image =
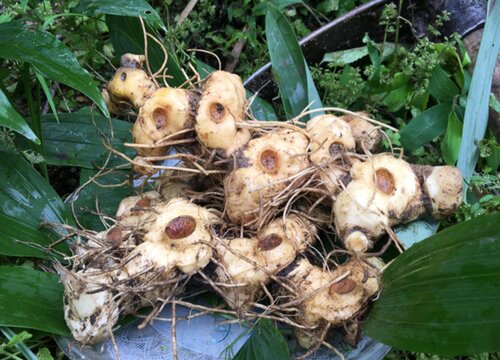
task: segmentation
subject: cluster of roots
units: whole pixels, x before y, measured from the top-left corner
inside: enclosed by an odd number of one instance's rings
[[[80,240],[74,245],[73,270],[58,266],[65,288],[65,317],[75,339],[83,343],[94,343],[110,336],[119,317],[147,306],[152,308],[141,325],[149,323],[167,303],[188,305],[202,312],[215,311],[233,315],[236,321],[266,317],[293,327],[299,344],[312,352],[322,345],[331,347],[325,340],[331,328],[341,329],[349,342],[355,344],[359,335],[359,323],[370,302],[380,290],[380,276],[384,266],[377,242],[383,238],[399,243],[391,227],[420,218],[424,213],[438,218],[452,214],[461,203],[462,177],[456,168],[412,165],[390,153],[378,153],[383,135],[381,125],[370,119],[368,114],[344,111],[344,115],[317,115],[306,123],[294,121],[264,122],[253,119],[241,80],[237,75],[218,70],[184,88],[160,87],[153,76],[142,69],[144,57],[127,54],[104,91],[110,109],[118,114],[134,111],[138,114],[132,130],[134,142],[125,145],[136,149],[137,157],[133,160],[109,146],[111,151],[131,162],[135,179],[143,181],[143,188],[151,189],[123,199],[108,229],[98,233],[87,230],[75,230]],[[206,290],[218,293],[227,305],[213,309],[187,301],[195,294]]]

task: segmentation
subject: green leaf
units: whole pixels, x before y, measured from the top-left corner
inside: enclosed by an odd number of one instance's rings
[[[28,139],[36,143],[36,144],[40,144],[40,141],[29,126],[22,117],[15,109],[11,104],[3,91],[0,88],[0,126],[4,126],[19,133]]]
[[[35,74],[42,88],[47,99],[47,101],[51,109],[51,110],[57,121],[59,121],[58,116],[57,110],[51,93],[47,83],[44,77],[35,69],[34,70]]]
[[[272,71],[278,84],[282,101],[288,118],[292,118],[298,115],[308,106],[312,103],[309,109],[317,109],[322,107],[321,100],[314,85],[309,69],[303,55],[299,44],[291,26],[287,19],[276,7],[269,5],[266,15],[266,33],[267,43],[272,65]],[[304,121],[312,117],[311,116],[303,117]],[[313,116],[320,114],[323,112],[316,112]]]
[[[491,153],[486,159],[487,165],[491,168],[494,173],[498,171],[498,169],[500,166],[500,146],[497,142],[496,144],[492,144],[490,145],[491,149]]]
[[[129,179],[130,171],[117,171],[113,173],[96,178],[96,182],[92,182],[86,186],[79,192],[77,197],[73,202],[76,217],[83,227],[97,231],[105,230],[99,217],[91,212],[96,212],[98,209],[100,213],[105,214],[114,218],[119,204],[123,198],[131,194],[133,189],[128,183],[123,184],[123,182]],[[80,175],[80,183],[83,184],[91,177],[95,175],[98,171],[94,170],[82,169]],[[108,185],[108,187],[103,187],[98,184]],[[99,209],[95,206],[97,201]],[[110,188],[109,185],[117,185]]]
[[[7,347],[12,347],[18,345],[18,344],[27,340],[31,338],[32,336],[33,335],[25,331],[23,331],[10,337],[8,344],[7,342]]]
[[[109,116],[109,112],[97,86],[87,71],[81,67],[74,55],[68,48],[53,35],[41,29],[30,29],[27,25],[20,21],[15,21],[7,23],[0,24],[0,57],[3,58],[30,63],[38,72],[51,79],[67,85],[81,92],[94,101],[104,114],[105,116]]]
[[[250,360],[263,359],[284,360],[290,359],[290,356],[286,340],[277,328],[267,319],[260,319],[254,326],[252,330],[251,335],[232,360]]]
[[[455,165],[458,158],[462,136],[462,124],[458,118],[455,112],[451,112],[448,118],[448,123],[447,127],[443,141],[441,145],[442,155],[444,160],[447,165]]]
[[[36,356],[38,360],[54,360],[48,348],[44,347],[37,352]]]
[[[410,83],[408,76],[403,73],[398,72],[394,76],[394,78],[391,84],[391,90],[388,95],[383,98],[382,103],[388,107],[389,111],[394,112],[399,110],[407,103],[407,99],[410,97],[413,91],[412,85]]]
[[[333,52],[327,53],[323,56],[321,63],[328,63],[333,66],[344,66],[348,64],[351,64],[365,57],[369,54],[367,45],[362,47],[359,47],[345,50],[341,50]],[[384,59],[393,53],[395,48],[395,44],[391,43],[386,43],[384,48],[384,52],[382,58]]]
[[[498,101],[493,93],[491,93],[490,96],[489,102],[489,106],[496,112],[500,114],[500,101]]]
[[[431,95],[436,99],[441,102],[452,101],[454,97],[460,93],[460,90],[450,78],[448,74],[441,66],[437,66],[432,73],[430,78],[429,85],[429,91]]]
[[[44,140],[44,157],[48,164],[62,166],[75,166],[93,169],[101,165],[110,151],[103,146],[103,139],[109,139],[113,148],[131,157],[135,156],[135,150],[123,146],[123,142],[132,142],[132,137],[130,132],[132,125],[131,123],[115,119],[110,119],[91,113],[73,113],[69,114],[59,114],[59,123],[54,116],[42,116],[42,132]],[[126,163],[125,161],[113,155],[113,160],[108,163],[109,166]],[[114,136],[111,140],[111,128]]]
[[[35,329],[58,335],[69,335],[69,331],[65,323],[63,315],[63,287],[59,280],[59,276],[49,273],[30,269],[22,267],[8,266],[0,266],[0,325],[6,326]]]
[[[327,14],[334,11],[338,10],[339,6],[339,0],[324,0],[316,6],[316,8],[320,13]]]
[[[261,98],[257,96],[253,97],[255,95],[251,92],[246,90],[247,99],[252,99],[251,108],[253,116],[256,120],[265,121],[276,121],[278,118],[271,104]]]
[[[400,132],[401,137],[400,140],[405,149],[412,151],[429,142],[445,132],[449,115],[452,109],[452,105],[449,103],[442,103],[434,106],[421,113],[410,121]]]
[[[60,234],[53,229],[40,228],[40,222],[63,223],[71,224],[70,215],[59,197],[43,177],[25,160],[20,156],[16,154],[0,152],[0,201],[1,206],[0,217],[0,254],[11,256],[25,256],[47,258],[54,257],[40,249],[26,244],[27,243],[34,243],[42,246],[46,246],[59,239]],[[67,252],[67,244],[61,243],[54,249]]]
[[[299,4],[303,4],[303,1],[299,0],[274,0],[272,3],[275,7],[281,10],[289,6]],[[265,15],[268,7],[269,2],[263,2],[254,6],[254,7],[252,11],[254,14],[258,16]]]
[[[147,23],[154,27],[166,30],[165,26],[157,12],[145,1],[141,0],[136,0],[132,1],[128,0],[81,0],[79,6],[74,10],[83,12],[87,14],[94,15],[104,14],[111,15],[135,17],[141,16]]]
[[[362,42],[366,42],[369,57],[374,67],[373,75],[371,76],[370,80],[375,83],[379,82],[381,67],[381,63],[380,52],[375,43],[370,39],[368,35],[366,35]]]
[[[144,54],[144,38],[143,31],[140,25],[139,19],[136,17],[110,15],[106,17],[106,22],[109,28],[111,41],[115,50],[115,54],[118,58],[125,53]],[[173,77],[167,80],[170,86],[179,86],[187,80],[182,73],[180,68],[179,61],[175,53],[175,50],[171,44],[164,44],[168,54],[167,69],[166,75]],[[148,59],[152,71],[155,72],[160,68],[164,60],[164,54],[160,47],[153,40],[148,39]],[[146,26],[147,32],[152,32],[150,27]]]
[[[362,46],[364,47],[359,47],[351,49],[345,50],[341,50],[333,52],[327,53],[323,56],[321,63],[328,63],[334,66],[342,66],[353,63],[359,60],[368,55],[368,50],[366,46]]]
[[[464,355],[499,350],[498,335],[500,328],[500,308],[497,303],[500,296],[500,264],[498,260],[500,253],[500,213],[491,213],[446,229],[431,237],[413,246],[388,266],[382,277],[382,290],[365,324],[366,333],[377,340],[403,350],[449,355]]]
[[[10,341],[6,345],[6,347],[15,347],[21,353],[22,353],[26,360],[39,360],[33,353],[31,350],[24,342],[30,339],[33,335],[26,331],[22,331],[17,334],[13,332],[10,328],[3,326],[0,329],[3,334]],[[0,346],[0,354],[1,352],[1,344]]]
[[[492,74],[497,60],[497,56],[500,49],[500,20],[500,1],[490,2],[489,12],[486,21],[483,33],[469,92],[464,120],[463,135],[457,166],[460,170],[465,181],[464,190],[464,195],[467,190],[467,182],[471,177],[475,169],[479,153],[478,145],[484,137],[487,128],[489,107],[488,103],[490,95],[492,80]]]

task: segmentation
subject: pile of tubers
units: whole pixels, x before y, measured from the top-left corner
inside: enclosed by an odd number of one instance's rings
[[[111,225],[103,232],[81,231],[73,249],[73,269],[56,266],[65,288],[64,300],[66,321],[75,339],[85,344],[99,342],[110,336],[119,317],[149,306],[153,309],[140,326],[150,322],[167,303],[204,289],[218,293],[237,317],[252,320],[264,315],[293,326],[299,344],[305,348],[318,348],[330,328],[342,328],[353,344],[359,335],[359,321],[380,289],[380,276],[384,266],[380,249],[385,241],[398,242],[390,227],[412,221],[426,214],[438,219],[452,214],[462,202],[462,176],[455,167],[411,165],[399,156],[377,152],[381,147],[382,129],[365,114],[346,111],[344,116],[319,115],[306,122],[260,122],[253,120],[241,79],[233,74],[218,70],[188,88],[161,87],[143,68],[144,56],[127,54],[121,58],[121,66],[102,92],[111,111],[119,115],[137,113],[132,132],[137,157],[130,160],[134,176],[150,189],[123,199]],[[164,161],[177,160],[176,166],[166,166]]]

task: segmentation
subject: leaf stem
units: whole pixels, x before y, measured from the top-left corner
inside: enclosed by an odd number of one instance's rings
[[[41,126],[40,106],[41,102],[41,94],[40,83],[37,81],[35,89],[35,94],[36,98],[34,100],[31,90],[29,75],[30,75],[30,63],[24,63],[21,75],[25,94],[28,106],[31,123],[34,132],[40,141],[40,145],[35,145],[35,149],[44,157],[44,145]],[[40,168],[43,176],[49,181],[47,163],[44,161],[40,163]]]
[[[399,43],[399,39],[400,23],[401,11],[402,13],[403,0],[400,0],[399,2],[398,11],[398,15],[396,21],[396,25],[395,44],[395,54],[397,54],[398,47]]]

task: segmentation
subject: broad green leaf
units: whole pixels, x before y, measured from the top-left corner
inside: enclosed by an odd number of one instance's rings
[[[367,56],[369,52],[367,46],[362,46],[364,47],[359,47],[345,50],[341,50],[333,52],[327,53],[323,56],[321,63],[328,63],[333,66],[342,66],[353,63]],[[393,43],[386,43],[383,51],[382,58],[383,59],[390,55],[394,52],[395,46]]]
[[[368,50],[366,46],[362,46],[364,47],[359,47],[351,49],[345,50],[341,50],[333,52],[327,53],[323,56],[321,63],[328,63],[334,66],[342,66],[353,63],[359,60],[368,55]]]
[[[114,218],[120,201],[125,197],[131,194],[133,190],[128,183],[122,184],[129,179],[130,171],[117,171],[117,172],[97,178],[96,182],[92,182],[86,186],[78,193],[77,198],[73,201],[76,217],[83,227],[97,231],[104,230],[103,224],[98,216],[90,212],[97,212],[96,201],[98,205],[100,213],[105,214]],[[80,183],[82,184],[88,181],[90,177],[94,176],[97,171],[95,170],[82,169],[80,175]],[[108,187],[103,187],[98,184],[108,185]],[[113,187],[109,187],[109,185],[117,185]]]
[[[16,110],[9,101],[4,92],[0,88],[0,126],[4,126],[12,130],[17,132],[37,144],[41,144],[39,140],[32,130],[22,117]]]
[[[103,145],[103,140],[110,141],[113,148],[133,158],[135,154],[135,150],[123,146],[123,142],[132,142],[132,137],[130,132],[132,125],[131,123],[115,119],[110,119],[95,114],[87,113],[73,113],[69,114],[59,114],[59,124],[54,116],[42,116],[42,132],[44,140],[44,157],[48,164],[62,166],[75,166],[93,169],[102,164],[109,152]],[[113,154],[113,161],[109,162],[108,166],[126,163]],[[111,139],[111,129],[114,137]]]
[[[442,155],[444,160],[447,165],[455,165],[458,158],[462,136],[462,124],[458,118],[455,112],[451,112],[448,118],[448,122],[447,127],[443,141],[441,145]]]
[[[59,239],[57,230],[44,228],[40,228],[40,222],[63,223],[71,223],[71,218],[60,198],[42,176],[23,158],[16,154],[0,152],[0,208],[0,254],[11,256],[25,256],[47,258],[51,258],[51,255],[36,247],[27,245],[26,243],[35,244],[46,246]],[[67,246],[63,242],[55,248],[60,251],[67,251]]]
[[[61,42],[53,35],[41,29],[30,29],[29,26],[20,21],[15,21],[7,23],[0,24],[0,57],[12,60],[30,63],[38,72],[46,77],[67,85],[81,92],[94,101],[104,114],[105,116],[109,116],[109,112],[97,86],[87,71],[81,67],[73,53]]]
[[[434,106],[421,113],[410,121],[400,132],[400,140],[405,149],[412,151],[429,142],[445,132],[449,115],[452,109],[452,105],[449,103],[442,103]]]
[[[285,360],[290,359],[290,356],[286,340],[277,328],[267,319],[260,319],[254,326],[252,330],[251,335],[232,360],[251,360],[262,359]]]
[[[109,28],[111,39],[117,58],[126,53],[144,54],[144,35],[138,18],[134,17],[110,15],[106,17],[106,22]],[[167,69],[166,75],[173,77],[167,80],[170,86],[181,86],[186,80],[180,69],[179,61],[176,56],[174,47],[170,44],[164,44],[168,54]],[[148,39],[148,61],[153,72],[157,71],[161,66],[164,60],[164,54],[160,47],[153,40]],[[150,27],[146,26],[147,32],[152,32]]]
[[[248,99],[252,99],[251,108],[253,116],[256,120],[265,121],[275,121],[278,119],[276,114],[271,104],[264,100],[258,96],[253,97],[254,94],[249,91],[246,91],[247,97]]]
[[[486,21],[473,75],[469,92],[464,120],[463,135],[457,166],[460,170],[465,180],[464,195],[467,189],[467,183],[475,169],[479,153],[478,144],[484,137],[487,128],[489,107],[488,103],[490,95],[492,80],[492,74],[498,57],[498,53],[500,49],[500,23],[500,1],[490,2],[489,12]]]
[[[433,353],[453,356],[495,351],[499,350],[498,335],[500,331],[500,309],[498,302],[500,291],[500,213],[484,215],[469,221],[452,226],[413,246],[387,267],[382,277],[382,290],[369,314],[364,329],[368,335],[379,341],[403,350]]]
[[[413,91],[412,86],[408,78],[405,74],[401,73],[397,73],[394,75],[394,79],[391,85],[392,90],[383,98],[382,102],[391,112],[395,112],[399,110],[406,104],[408,99],[411,95]]]
[[[272,70],[280,90],[280,93],[287,117],[292,118],[298,115],[307,107],[312,103],[309,109],[318,109],[322,107],[322,103],[315,87],[308,67],[303,55],[299,44],[291,26],[287,19],[276,7],[269,5],[266,15],[266,32],[267,44],[271,59],[272,66]],[[307,116],[302,119],[305,121],[312,117]],[[320,114],[323,112],[317,112],[313,116]]]
[[[35,329],[58,335],[69,335],[69,331],[64,320],[63,313],[63,285],[60,283],[59,276],[50,273],[29,269],[24,267],[6,266],[0,266],[0,325],[5,326]]]
[[[87,14],[96,15],[102,14],[111,15],[135,17],[141,16],[144,20],[154,27],[165,29],[165,27],[158,13],[144,0],[136,0],[132,1],[128,0],[82,0],[76,11],[80,11]]]
[[[450,78],[448,74],[441,66],[437,66],[432,73],[429,82],[429,91],[432,96],[439,101],[442,102],[448,101],[448,102],[452,101],[454,97],[460,93],[460,90]]]

